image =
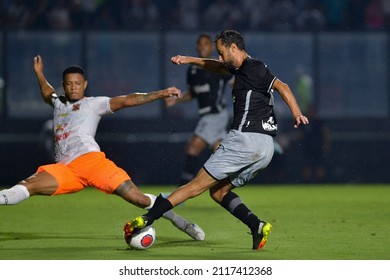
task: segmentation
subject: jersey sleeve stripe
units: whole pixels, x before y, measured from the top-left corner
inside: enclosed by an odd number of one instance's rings
[[[270,93],[272,90],[273,85],[277,78],[275,77],[274,77],[271,83],[270,84],[270,85],[267,92]]]

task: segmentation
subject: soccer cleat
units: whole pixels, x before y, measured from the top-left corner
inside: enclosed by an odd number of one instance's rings
[[[268,237],[271,232],[272,228],[272,225],[269,223],[262,221],[260,221],[260,224],[257,231],[253,232],[252,231],[253,245],[253,249],[255,250],[259,250],[263,248],[266,244]]]
[[[132,220],[131,220],[124,225],[124,233],[125,237],[130,237],[136,229],[141,229],[145,227],[147,223],[143,216],[139,216]]]
[[[183,228],[183,232],[184,232],[189,235],[189,236],[195,240],[200,241],[204,241],[205,239],[205,232],[197,225],[192,223],[188,223],[184,229]]]

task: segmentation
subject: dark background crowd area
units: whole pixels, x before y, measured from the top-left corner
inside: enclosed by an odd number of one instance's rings
[[[131,0],[0,0],[0,155],[0,177],[2,186],[8,186],[33,173],[38,165],[52,163],[52,124],[46,121],[52,117],[51,109],[43,104],[32,68],[32,58],[39,53],[44,58],[46,77],[61,94],[61,73],[65,67],[72,64],[82,65],[87,71],[89,83],[87,94],[110,96],[138,91],[147,92],[173,85],[185,91],[187,67],[173,66],[169,59],[175,54],[196,55],[195,43],[199,33],[206,31],[211,34],[227,29],[236,29],[244,34],[247,49],[251,56],[267,62],[275,75],[291,86],[303,113],[309,117],[311,125],[294,130],[290,111],[281,99],[275,94],[275,110],[278,117],[279,133],[275,140],[279,147],[269,168],[254,179],[252,183],[390,183],[390,173],[386,170],[390,164],[390,41],[390,0]],[[167,109],[162,102],[155,102],[144,106],[131,108],[102,119],[97,135],[97,141],[107,156],[131,174],[138,184],[177,184],[184,161],[184,148],[197,123],[197,106],[194,102]],[[200,167],[210,155],[210,151],[205,151],[198,163]],[[226,92],[228,108],[232,113],[230,88]]]
[[[390,29],[390,1],[384,0],[243,0],[218,0],[214,1],[200,0],[82,0],[2,0],[0,6],[0,28],[14,30],[78,30],[82,29],[91,30],[192,30],[205,29],[210,30],[232,28],[243,30],[268,31],[332,31],[377,30]]]

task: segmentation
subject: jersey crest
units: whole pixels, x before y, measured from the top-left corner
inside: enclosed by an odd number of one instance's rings
[[[277,129],[277,123],[276,125],[274,117],[271,116],[265,123],[263,119],[262,122],[262,126],[265,131],[276,131]]]
[[[74,104],[72,108],[73,113],[74,112],[80,110],[80,108],[81,104],[79,102],[78,104]]]

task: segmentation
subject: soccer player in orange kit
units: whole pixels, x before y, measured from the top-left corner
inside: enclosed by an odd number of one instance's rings
[[[172,97],[181,97],[181,91],[174,87],[148,93],[136,93],[114,97],[86,97],[85,93],[88,83],[83,69],[78,66],[69,66],[63,73],[63,86],[66,96],[58,96],[53,88],[44,77],[42,59],[39,55],[34,58],[34,70],[40,87],[43,100],[53,108],[55,152],[55,164],[44,165],[39,167],[36,173],[9,189],[0,191],[0,205],[10,205],[17,204],[33,195],[56,195],[74,193],[82,190],[87,186],[92,186],[108,194],[115,194],[138,207],[149,209],[153,206],[156,196],[142,193],[132,181],[128,174],[105,156],[96,142],[94,137],[100,120],[103,115],[110,114],[124,108],[141,105],[157,100]],[[169,210],[164,216],[180,229],[196,240],[204,240],[205,234],[201,228]]]

